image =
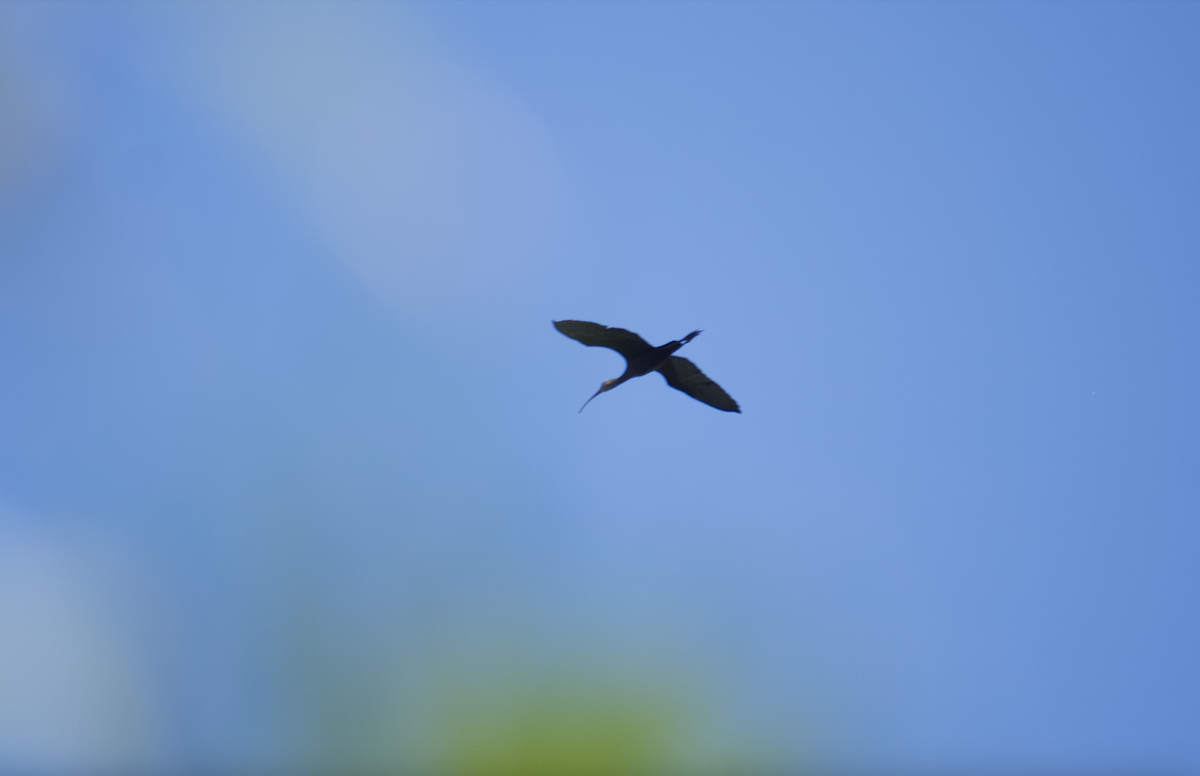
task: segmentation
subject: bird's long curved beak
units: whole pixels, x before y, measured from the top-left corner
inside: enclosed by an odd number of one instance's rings
[[[586,401],[579,411],[580,414],[589,402],[605,390],[603,385],[595,394]]]

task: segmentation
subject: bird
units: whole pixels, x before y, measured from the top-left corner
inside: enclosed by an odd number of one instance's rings
[[[663,375],[668,385],[687,394],[697,400],[723,411],[741,413],[738,403],[717,384],[707,377],[690,360],[672,355],[699,334],[701,330],[694,331],[681,339],[658,347],[651,346],[638,335],[627,330],[584,321],[563,320],[552,323],[559,332],[588,346],[607,347],[621,354],[627,362],[627,368],[620,377],[604,381],[598,391],[580,408],[579,413],[599,394],[613,389],[630,379],[656,371]]]

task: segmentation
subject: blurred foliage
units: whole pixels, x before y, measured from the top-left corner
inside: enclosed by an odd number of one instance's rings
[[[462,696],[453,699],[446,720],[442,755],[449,775],[460,776],[633,776],[662,773],[680,755],[681,735],[688,713],[669,699],[634,687],[594,687],[567,682],[515,689],[498,697],[482,699]]]
[[[676,672],[604,667],[591,663],[552,668],[518,661],[521,667],[491,663],[486,668],[442,665],[415,678],[408,662],[391,683],[379,681],[383,672],[370,672],[376,681],[372,690],[357,684],[340,694],[327,686],[319,694],[326,700],[312,733],[325,744],[322,772],[365,774],[428,774],[432,776],[706,776],[779,772],[771,748],[732,729],[714,716],[714,700]]]

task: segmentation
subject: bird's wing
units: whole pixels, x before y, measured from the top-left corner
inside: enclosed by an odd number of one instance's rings
[[[737,402],[717,384],[706,376],[690,361],[681,357],[671,356],[656,370],[662,373],[669,385],[700,401],[723,411],[741,413]]]
[[[629,361],[653,349],[649,344],[638,335],[625,329],[608,327],[590,322],[566,320],[554,322],[554,326],[563,334],[588,346],[599,346],[613,349],[622,355]]]

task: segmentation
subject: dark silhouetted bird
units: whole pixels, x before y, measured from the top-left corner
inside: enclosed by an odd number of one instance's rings
[[[672,354],[702,332],[697,330],[678,340],[654,348],[636,334],[622,328],[612,328],[590,322],[567,320],[553,322],[559,332],[588,346],[607,347],[621,354],[627,362],[626,371],[620,377],[604,381],[599,390],[581,407],[580,412],[599,394],[613,389],[629,379],[657,371],[663,375],[670,386],[700,401],[723,411],[741,413],[737,402],[688,360]]]

